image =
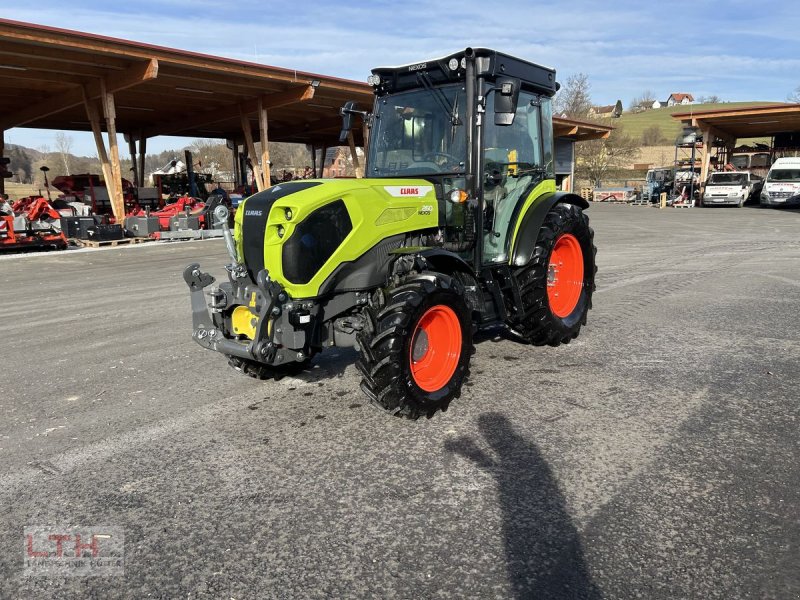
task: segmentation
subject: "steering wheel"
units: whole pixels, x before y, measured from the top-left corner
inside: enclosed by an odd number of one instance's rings
[[[427,153],[421,157],[423,161],[427,161],[436,163],[436,157],[443,157],[454,164],[458,165],[462,162],[461,159],[451,154],[444,152],[436,151],[432,151]]]

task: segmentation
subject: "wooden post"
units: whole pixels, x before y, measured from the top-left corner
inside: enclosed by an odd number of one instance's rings
[[[104,81],[101,79],[101,97],[106,123],[106,127],[108,136],[111,162],[111,170],[114,181],[114,197],[112,200],[112,209],[118,223],[122,223],[124,219],[125,208],[122,187],[122,178],[117,137],[114,95],[107,91]]]
[[[146,188],[148,183],[145,174],[146,146],[147,138],[142,130],[139,136],[139,166],[138,171],[140,178],[140,185]]]
[[[321,146],[320,170],[319,178],[324,177],[324,170],[327,154],[328,149],[326,145]]]
[[[139,174],[138,173],[137,160],[136,141],[132,133],[127,134],[130,158],[132,167],[133,179],[134,186],[138,188],[141,186]]]
[[[233,175],[234,181],[233,186],[235,190],[239,185],[242,185],[240,181],[238,147],[238,143],[235,139],[231,139],[226,142],[232,146],[231,150],[232,154]]]
[[[355,173],[356,178],[362,178],[362,175],[354,141],[354,136],[352,130],[348,132],[348,143],[350,148],[351,156],[353,162]]]
[[[699,205],[702,206],[702,201],[710,168],[710,157],[714,139],[713,129],[709,128],[703,128],[703,152],[700,179],[700,184]]]
[[[312,166],[314,178],[317,178],[317,165],[316,148],[313,144],[310,146],[311,150],[311,154]]]
[[[262,173],[258,163],[258,158],[255,149],[250,122],[248,117],[240,110],[241,125],[245,140],[247,153],[251,159],[255,182],[258,191],[264,191],[264,187]]]
[[[84,87],[84,104],[94,137],[99,160],[100,160],[104,181],[108,192],[109,198],[113,203],[115,185],[110,163],[103,138],[102,133],[99,114],[95,105],[89,98],[86,91]]]
[[[261,148],[261,164],[263,175],[265,189],[271,187],[271,173],[268,134],[268,116],[267,109],[264,105],[261,96],[258,101],[258,107],[259,129]]]

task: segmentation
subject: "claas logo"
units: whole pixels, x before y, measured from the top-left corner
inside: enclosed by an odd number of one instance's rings
[[[11,178],[12,174],[9,169],[10,158],[4,157],[0,157],[0,178]]]

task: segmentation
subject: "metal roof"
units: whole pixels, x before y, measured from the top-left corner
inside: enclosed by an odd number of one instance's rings
[[[16,127],[30,127],[63,130],[91,130],[83,100],[84,89],[91,98],[100,98],[101,84],[115,94],[118,131],[151,137],[158,135],[177,135],[193,137],[242,138],[240,110],[251,118],[256,133],[258,129],[256,110],[260,99],[269,112],[269,140],[276,141],[338,145],[338,136],[341,125],[338,109],[349,99],[370,106],[373,97],[371,88],[365,83],[333,77],[51,27],[0,19],[0,130]]]

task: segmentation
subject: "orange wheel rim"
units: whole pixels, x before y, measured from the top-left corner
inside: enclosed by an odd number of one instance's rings
[[[548,269],[547,288],[549,305],[552,313],[561,318],[569,316],[574,310],[578,303],[583,288],[584,268],[583,253],[579,242],[575,236],[567,233],[562,235],[557,239],[551,254]]]
[[[412,336],[409,351],[411,374],[416,384],[425,392],[434,392],[445,386],[453,376],[458,365],[461,353],[462,337],[460,322],[456,314],[450,307],[443,305],[435,305],[427,310],[419,320]]]

